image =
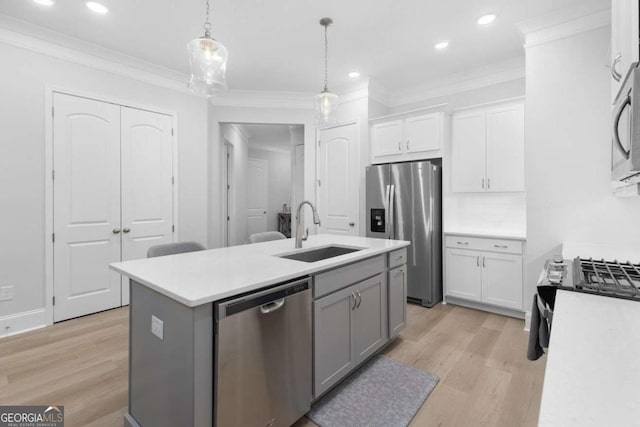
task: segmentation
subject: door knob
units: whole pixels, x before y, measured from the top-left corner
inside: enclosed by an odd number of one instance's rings
[[[119,234],[121,232],[120,228],[115,228],[112,230],[113,234]]]
[[[351,227],[354,227],[355,226],[355,222],[350,222],[347,224]]]
[[[128,227],[124,227],[122,231],[125,233],[128,233],[132,230]]]

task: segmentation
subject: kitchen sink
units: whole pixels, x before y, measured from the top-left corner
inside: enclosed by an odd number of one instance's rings
[[[310,263],[351,253],[361,250],[365,248],[357,248],[333,245],[324,247],[281,255],[277,255],[278,257],[283,258]]]

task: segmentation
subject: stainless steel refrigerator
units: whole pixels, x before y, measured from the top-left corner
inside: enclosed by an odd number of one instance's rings
[[[408,248],[407,267],[407,292],[408,300],[430,308],[442,300],[442,171],[440,159],[436,160],[368,166],[366,170],[366,179],[367,237],[406,240],[412,242]]]

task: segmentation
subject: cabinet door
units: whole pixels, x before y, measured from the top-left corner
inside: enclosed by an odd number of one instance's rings
[[[318,209],[321,221],[320,229],[322,233],[357,236],[359,232],[357,221],[359,217],[359,201],[358,196],[360,161],[358,157],[358,146],[356,124],[352,124],[320,130],[320,144],[318,164],[318,177],[319,181],[318,192]]]
[[[486,187],[488,191],[499,192],[524,191],[524,104],[516,104],[491,109],[487,111],[487,178]]]
[[[406,269],[404,265],[389,271],[388,286],[388,322],[389,338],[394,337],[406,327],[407,313],[406,276]]]
[[[446,295],[454,297],[477,301],[481,301],[481,289],[482,271],[480,265],[482,254],[481,252],[468,250],[461,250],[448,248],[445,250],[446,274]]]
[[[481,110],[455,114],[452,120],[452,191],[457,192],[485,192],[486,150],[486,119],[485,112]]]
[[[380,274],[357,284],[355,288],[358,299],[354,312],[355,316],[355,332],[354,336],[355,340],[356,363],[359,363],[366,359],[374,353],[386,342],[387,332],[387,290],[386,275]]]
[[[354,349],[355,317],[353,313],[356,304],[355,287],[352,286],[320,299],[314,302],[314,396],[317,397],[327,390],[346,375],[357,364]]]
[[[402,120],[395,120],[387,122],[374,124],[371,129],[371,149],[372,163],[377,163],[386,162],[402,155]]]
[[[440,150],[441,144],[442,116],[439,112],[434,114],[423,115],[407,118],[405,121],[405,147],[406,153],[412,154],[416,153],[423,154],[426,152]],[[422,156],[411,156],[412,158],[416,159]]]
[[[519,310],[523,310],[523,281],[522,258],[520,255],[493,253],[487,253],[483,254],[482,265],[482,301],[488,303],[504,307]]]

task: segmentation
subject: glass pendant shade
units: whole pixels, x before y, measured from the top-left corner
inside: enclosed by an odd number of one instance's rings
[[[189,83],[189,87],[192,91],[209,96],[227,92],[226,73],[226,68],[228,56],[228,52],[225,46],[221,43],[209,37],[205,33],[205,36],[195,39],[188,43],[187,48],[189,57],[191,72],[191,77]]]
[[[336,115],[339,103],[339,99],[338,95],[325,89],[324,91],[314,97],[316,116],[316,125],[319,127],[334,125],[338,123]]]

